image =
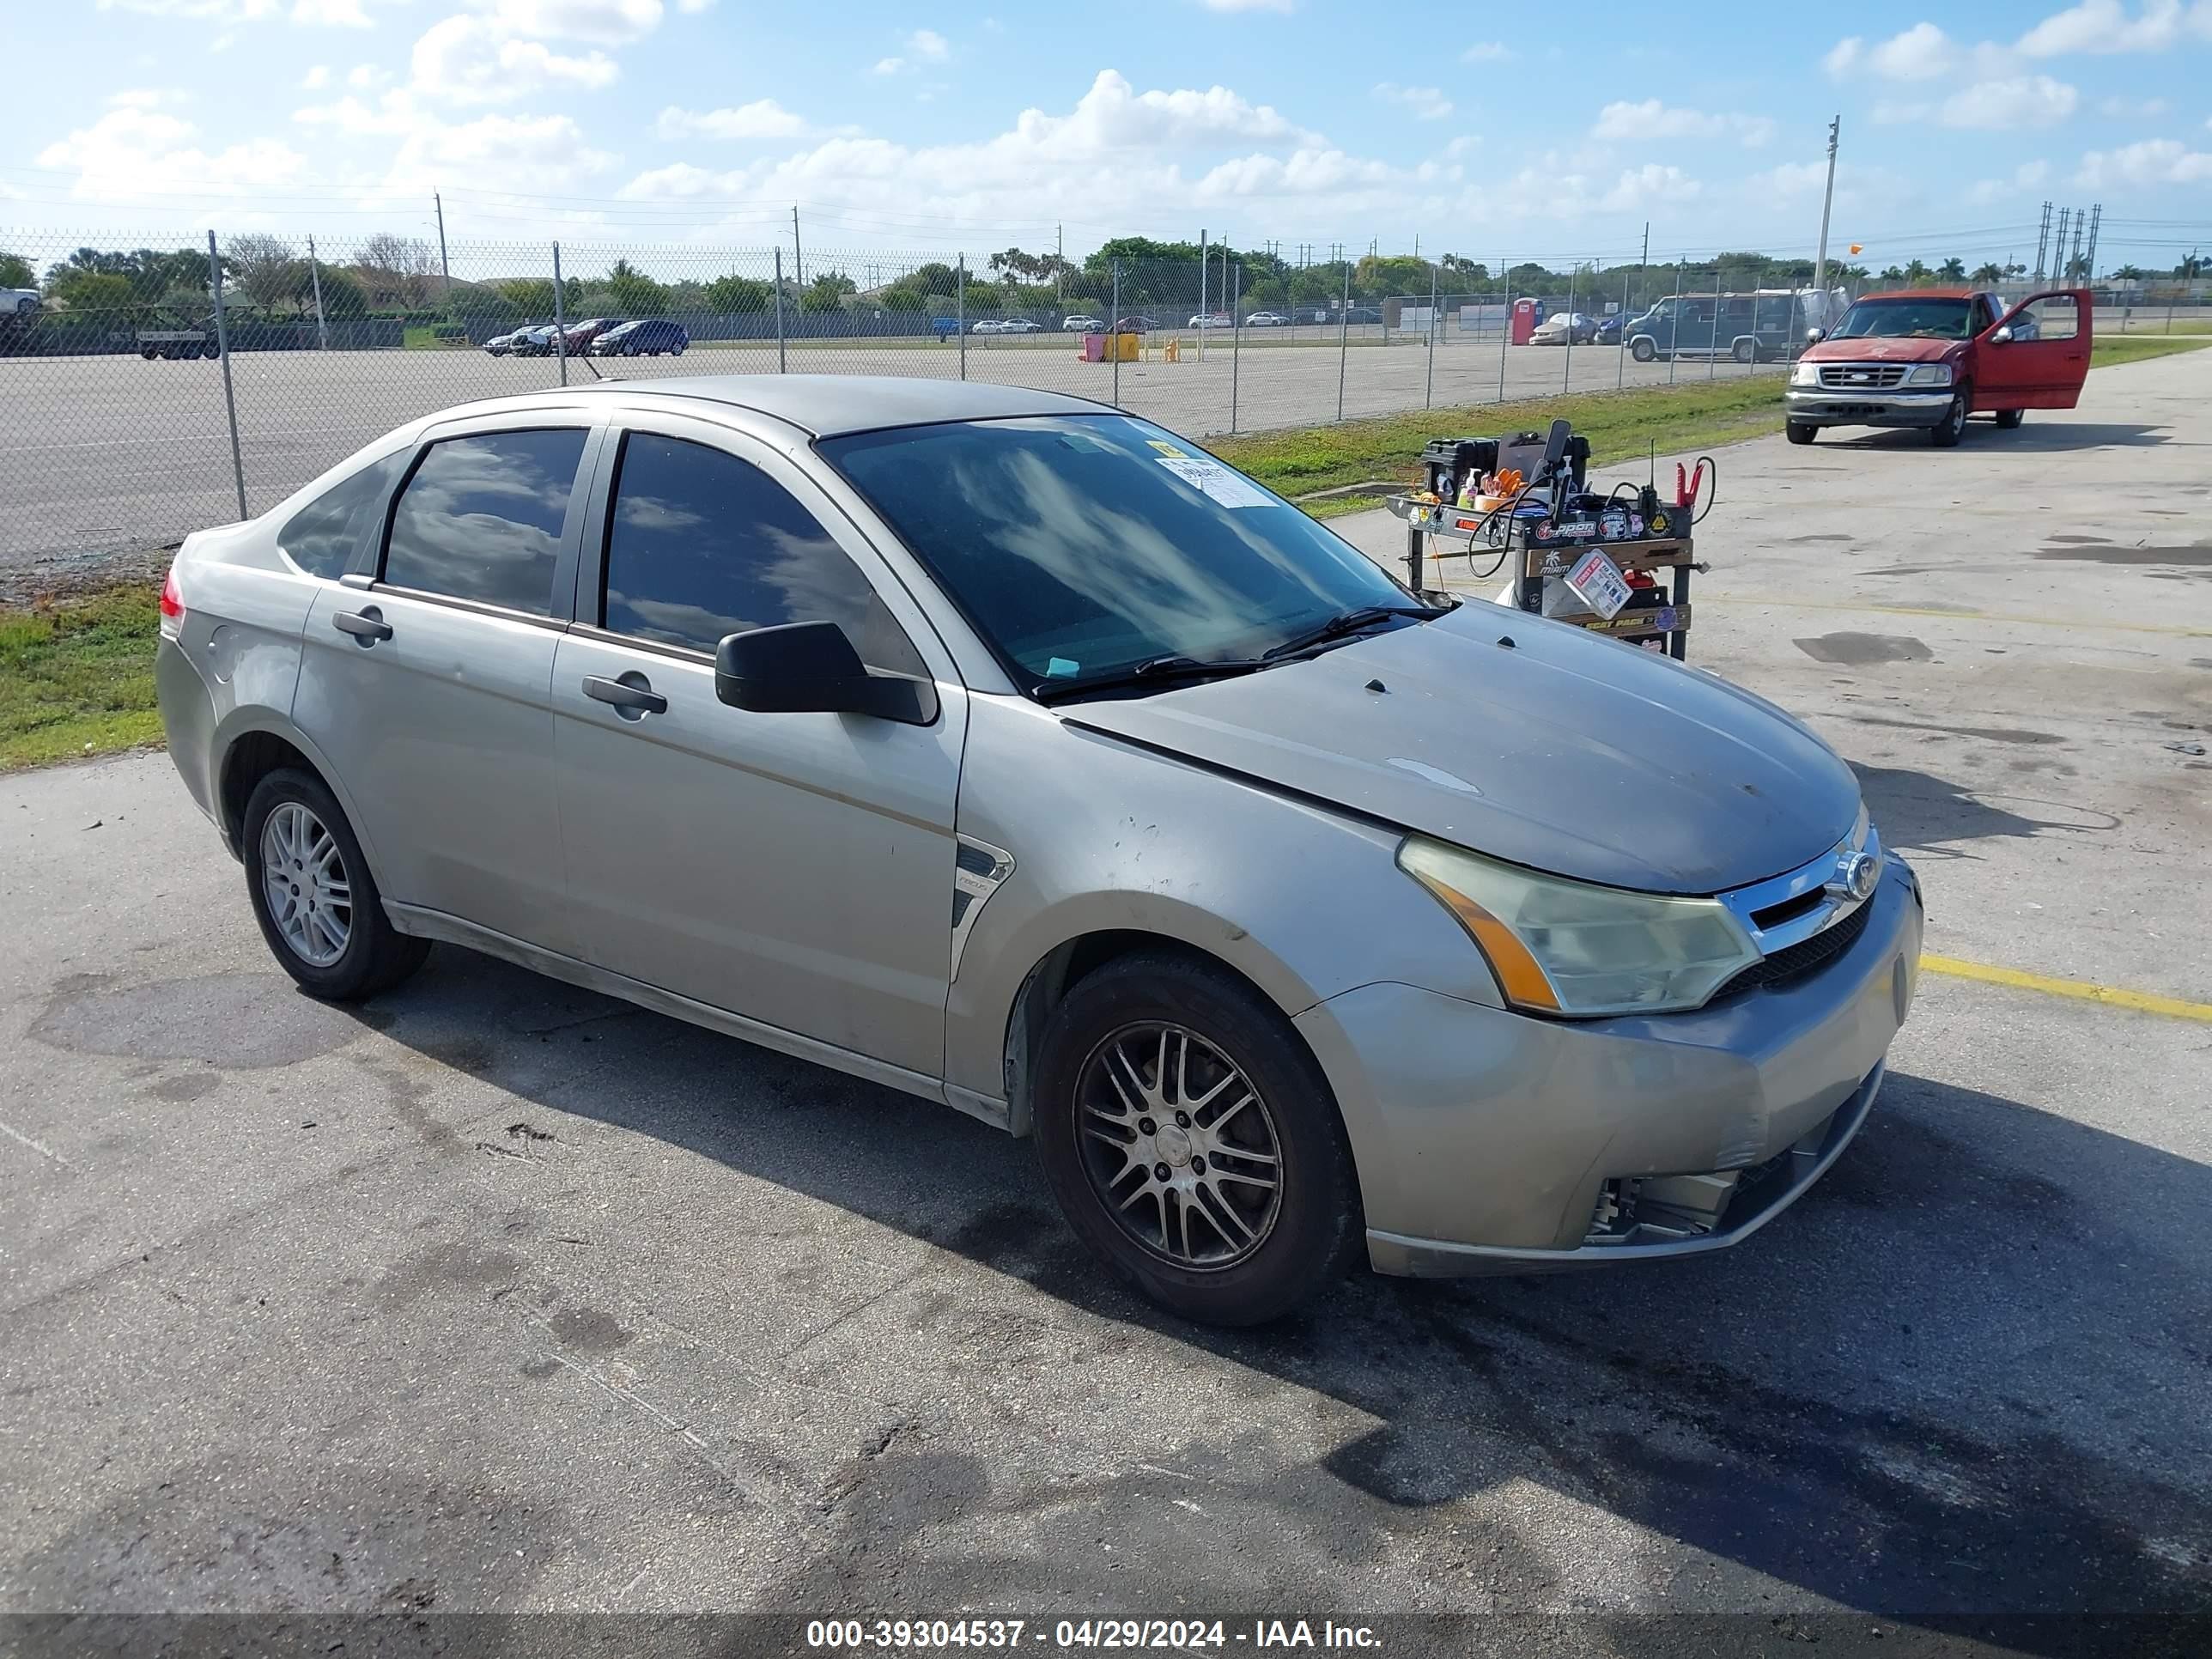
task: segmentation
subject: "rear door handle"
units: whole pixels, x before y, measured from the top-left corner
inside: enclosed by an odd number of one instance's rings
[[[339,611],[331,616],[332,625],[338,630],[354,637],[365,647],[392,637],[394,629],[383,619],[377,607],[369,606],[358,612]]]
[[[589,675],[581,681],[584,696],[636,714],[665,713],[668,706],[666,697],[653,690],[643,675],[634,673],[620,680]]]

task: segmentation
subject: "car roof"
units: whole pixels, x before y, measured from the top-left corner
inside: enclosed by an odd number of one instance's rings
[[[821,437],[944,422],[1043,415],[1109,413],[1109,406],[1089,400],[1022,387],[915,377],[760,374],[705,375],[675,380],[612,380],[569,392],[617,393],[633,399],[715,403],[762,413]]]
[[[1874,292],[1859,296],[1862,300],[1878,301],[1929,298],[1938,299],[1962,299],[1970,298],[1984,291],[1969,287],[1956,286],[1927,287]]]

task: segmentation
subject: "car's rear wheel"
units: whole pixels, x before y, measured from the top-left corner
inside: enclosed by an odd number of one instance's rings
[[[1797,422],[1785,422],[1785,436],[1790,444],[1802,446],[1812,444],[1815,440],[1819,428],[1810,423]]]
[[[1995,423],[2000,429],[2010,429],[2018,428],[2023,423],[2026,411],[2021,409],[1996,410]]]
[[[1963,436],[1971,404],[1967,391],[1961,387],[1954,396],[1943,418],[1936,426],[1929,428],[1931,445],[1939,447],[1956,447]]]
[[[1653,361],[1656,355],[1655,343],[1648,337],[1638,337],[1631,343],[1631,356],[1638,362],[1649,362]]]
[[[241,830],[250,900],[264,938],[283,967],[309,994],[337,1002],[363,999],[398,983],[417,969],[428,953],[428,941],[400,933],[390,925],[356,837],[335,799],[321,781],[305,771],[284,768],[264,776],[249,797]]]
[[[1047,1180],[1077,1234],[1147,1297],[1185,1317],[1219,1325],[1255,1325],[1283,1316],[1347,1262],[1360,1235],[1350,1158],[1332,1098],[1317,1066],[1279,1011],[1229,974],[1170,954],[1127,957],[1077,983],[1054,1012],[1042,1040],[1036,1076],[1036,1134]]]

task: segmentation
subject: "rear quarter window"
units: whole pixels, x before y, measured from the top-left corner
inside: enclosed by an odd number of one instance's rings
[[[381,580],[394,586],[489,604],[533,615],[550,615],[560,539],[586,435],[580,427],[491,433],[434,443],[403,490],[393,513]]]
[[[279,534],[279,545],[286,556],[307,574],[332,580],[343,574],[367,533],[380,526],[392,490],[412,453],[404,448],[368,465],[326,491],[288,520]]]

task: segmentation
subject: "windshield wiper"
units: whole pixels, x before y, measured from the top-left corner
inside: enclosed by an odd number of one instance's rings
[[[1048,681],[1034,688],[1033,694],[1039,702],[1049,703],[1079,695],[1133,685],[1159,685],[1179,680],[1249,673],[1275,665],[1267,658],[1205,660],[1177,655],[1150,658],[1128,668],[1079,678]]]
[[[1407,617],[1426,621],[1447,613],[1443,610],[1431,607],[1379,605],[1360,607],[1334,617],[1262,653],[1265,659],[1272,662],[1297,652],[1346,637],[1395,617]]]

